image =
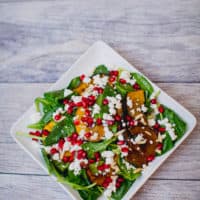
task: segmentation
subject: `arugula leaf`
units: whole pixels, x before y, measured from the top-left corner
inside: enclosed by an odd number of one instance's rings
[[[164,109],[164,111],[163,116],[169,119],[169,120],[171,124],[175,124],[175,131],[178,137],[178,139],[180,139],[186,131],[187,127],[187,124],[182,120],[180,116],[177,115],[174,111],[170,109],[165,106]]]
[[[148,91],[148,96],[150,96],[153,92],[154,90],[152,86],[148,80],[143,76],[138,73],[131,73],[134,78],[139,85],[140,85],[141,89],[145,90],[143,91]]]
[[[52,130],[49,135],[48,135],[44,141],[44,145],[47,146],[57,143],[59,140],[60,139],[62,138],[70,135],[74,132],[75,132],[75,128],[73,122],[72,116],[68,115],[66,115],[66,118],[54,126]]]
[[[122,161],[120,157],[119,157],[117,162],[120,170],[119,173],[119,174],[125,178],[126,179],[130,181],[134,181],[135,180],[140,176],[141,176],[141,173],[134,173],[134,169],[132,169],[128,170],[125,165]]]
[[[133,87],[129,84],[121,84],[121,83],[117,81],[115,87],[116,85],[116,90],[123,96],[125,96],[128,92],[133,91]]]
[[[72,90],[78,87],[81,83],[80,77],[79,76],[74,78],[73,78],[69,84],[67,88]]]
[[[127,192],[132,185],[133,183],[133,181],[130,181],[125,179],[123,183],[121,184],[120,188],[117,189],[115,193],[112,194],[111,199],[116,200],[121,200],[123,197]]]
[[[28,125],[27,127],[30,128],[34,129],[39,130],[43,129],[46,124],[52,119],[52,116],[54,111],[52,110],[48,111],[50,112],[44,113],[44,114],[42,118],[36,123]]]
[[[95,143],[93,142],[87,142],[82,145],[82,148],[86,151],[88,152],[88,156],[91,157],[92,157],[95,152],[97,152],[104,151],[107,147],[107,146],[113,142],[118,138],[115,137],[113,137],[107,140],[103,140],[105,141]]]
[[[54,160],[52,161],[55,167],[58,171],[64,175],[64,172],[66,172],[69,166],[69,163],[57,162],[59,161]]]
[[[174,144],[168,132],[166,132],[166,136],[164,140],[163,145],[162,154],[166,153],[168,151],[173,148]]]
[[[104,65],[101,65],[97,66],[93,73],[93,75],[100,74],[108,75],[109,73],[109,72],[106,66]]]

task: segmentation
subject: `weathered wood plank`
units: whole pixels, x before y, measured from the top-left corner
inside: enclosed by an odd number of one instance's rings
[[[1,17],[0,22],[0,61],[1,65],[0,72],[0,82],[54,82],[85,50],[90,45],[97,40],[102,39],[113,47],[132,63],[147,75],[154,81],[167,82],[200,82],[200,70],[199,66],[200,62],[200,23],[199,25],[200,14],[199,9],[200,5],[200,1],[196,0],[187,1],[178,0],[174,1],[170,0],[166,1],[151,1],[129,0],[125,2],[119,1],[109,1],[104,0],[98,2],[73,0],[75,1],[62,1],[6,3],[1,3],[0,8]]]
[[[1,115],[0,122],[0,172],[9,173],[17,173],[40,174],[45,174],[30,157],[22,150],[15,143],[10,136],[9,130],[13,122],[17,120],[18,117],[32,104],[34,97],[42,94],[51,84],[0,84],[0,92],[1,96],[0,101],[0,111]],[[193,179],[200,179],[200,159],[199,155],[200,149],[200,133],[199,135],[200,128],[199,123],[196,128],[191,135],[165,163],[155,174],[153,177],[158,178]],[[200,94],[200,84],[195,84],[159,83],[158,85],[166,91],[195,114],[198,120],[200,119],[200,115],[199,111],[200,105],[200,96],[195,94]]]
[[[32,176],[16,175],[12,176],[0,174],[0,195],[1,199],[13,199],[13,195],[19,199],[40,200],[58,199],[62,200],[67,199],[71,199],[68,194],[65,193],[50,177],[44,176]],[[183,200],[194,199],[194,200],[199,198],[200,190],[199,192],[200,185],[200,181],[192,181],[158,180],[149,180],[138,192],[131,200],[139,200],[143,199],[148,200],[160,200],[179,199]]]

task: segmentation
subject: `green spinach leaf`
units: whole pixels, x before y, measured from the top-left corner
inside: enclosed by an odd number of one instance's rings
[[[106,66],[104,65],[101,65],[97,66],[93,73],[93,75],[100,74],[108,75],[109,73],[109,72]]]
[[[163,145],[162,154],[166,153],[168,151],[173,148],[174,144],[169,134],[167,133],[169,132],[166,132],[166,136],[164,140]]]
[[[74,78],[73,78],[69,84],[67,88],[72,90],[78,87],[81,83],[80,77],[79,76]]]

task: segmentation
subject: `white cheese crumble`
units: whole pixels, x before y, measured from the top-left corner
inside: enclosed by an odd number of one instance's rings
[[[147,140],[143,137],[143,134],[138,134],[135,139],[135,143],[138,144],[145,144]]]
[[[147,108],[144,104],[141,106],[141,109],[143,113],[147,112],[148,109]]]
[[[148,125],[152,127],[153,126],[154,126],[156,122],[154,118],[150,118],[149,120],[148,118]]]
[[[113,134],[106,125],[105,127],[104,125],[105,138],[108,139],[112,138]]]
[[[108,77],[106,76],[100,77],[100,75],[98,74],[94,76],[93,77],[93,83],[98,86],[104,88],[106,85],[108,81]]]
[[[91,79],[87,76],[85,76],[83,80],[84,83],[90,83]]]
[[[94,132],[92,136],[89,138],[92,140],[96,140],[98,137],[98,133]]]
[[[132,108],[133,106],[132,100],[128,97],[127,98],[127,104],[129,108]]]
[[[103,115],[103,119],[106,120],[113,120],[113,118],[110,114],[104,113]]]
[[[73,91],[68,89],[65,89],[64,92],[64,97],[68,97],[67,96],[73,93]]]
[[[131,84],[132,85],[133,85],[137,82],[133,79],[135,78],[131,78],[131,75],[129,71],[125,71],[125,70],[121,72],[120,75],[120,79],[122,79],[126,80],[126,82]]]
[[[75,158],[75,159],[71,164],[70,162],[69,169],[69,170],[73,171],[75,175],[78,175],[80,173],[81,169],[80,163],[84,162],[86,164],[89,162],[85,159],[80,159],[80,160]]]
[[[166,130],[169,134],[172,140],[174,141],[177,137],[177,134],[176,136],[175,131],[172,125],[169,121],[168,118],[165,118],[161,120],[158,120],[158,122],[160,125],[164,125],[166,129]]]
[[[116,192],[116,181],[118,177],[119,176],[111,176],[112,181],[106,189],[105,188],[103,195],[104,193],[104,196],[108,198],[111,197],[112,193],[112,192]]]
[[[92,114],[93,117],[94,115],[99,113],[100,111],[100,106],[98,104],[94,104]]]
[[[101,154],[102,157],[105,158],[105,162],[106,164],[110,164],[110,165],[114,163],[114,153],[111,151],[103,151]]]
[[[74,103],[76,103],[81,102],[82,98],[82,96],[72,96],[71,98]]]

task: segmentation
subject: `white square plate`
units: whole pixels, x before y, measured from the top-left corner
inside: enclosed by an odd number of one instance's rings
[[[54,84],[52,86],[49,90],[53,90],[62,88],[66,86],[73,77],[83,74],[89,74],[93,71],[94,67],[101,64],[105,64],[109,69],[109,66],[123,67],[125,69],[132,71],[138,71],[135,67],[130,64],[110,47],[102,41],[98,41],[89,48],[71,67],[67,72],[63,74],[59,80]],[[175,150],[186,138],[192,131],[196,124],[196,118],[186,109],[169,96],[163,91],[151,82],[155,90],[160,90],[159,101],[173,110],[180,115],[187,124],[187,131],[184,135],[176,144],[172,150],[161,156],[156,158],[144,171],[143,175],[135,181],[135,182],[126,194],[123,199],[124,200],[130,199],[149,178],[159,167]],[[11,127],[11,134],[14,139],[47,173],[47,170],[45,164],[42,158],[40,150],[38,147],[38,145],[28,138],[17,136],[16,133],[18,131],[28,132],[27,125],[30,124],[30,116],[36,112],[34,105]],[[81,199],[78,192],[67,186],[59,183],[60,186],[74,199]],[[55,180],[57,178],[53,177]]]

